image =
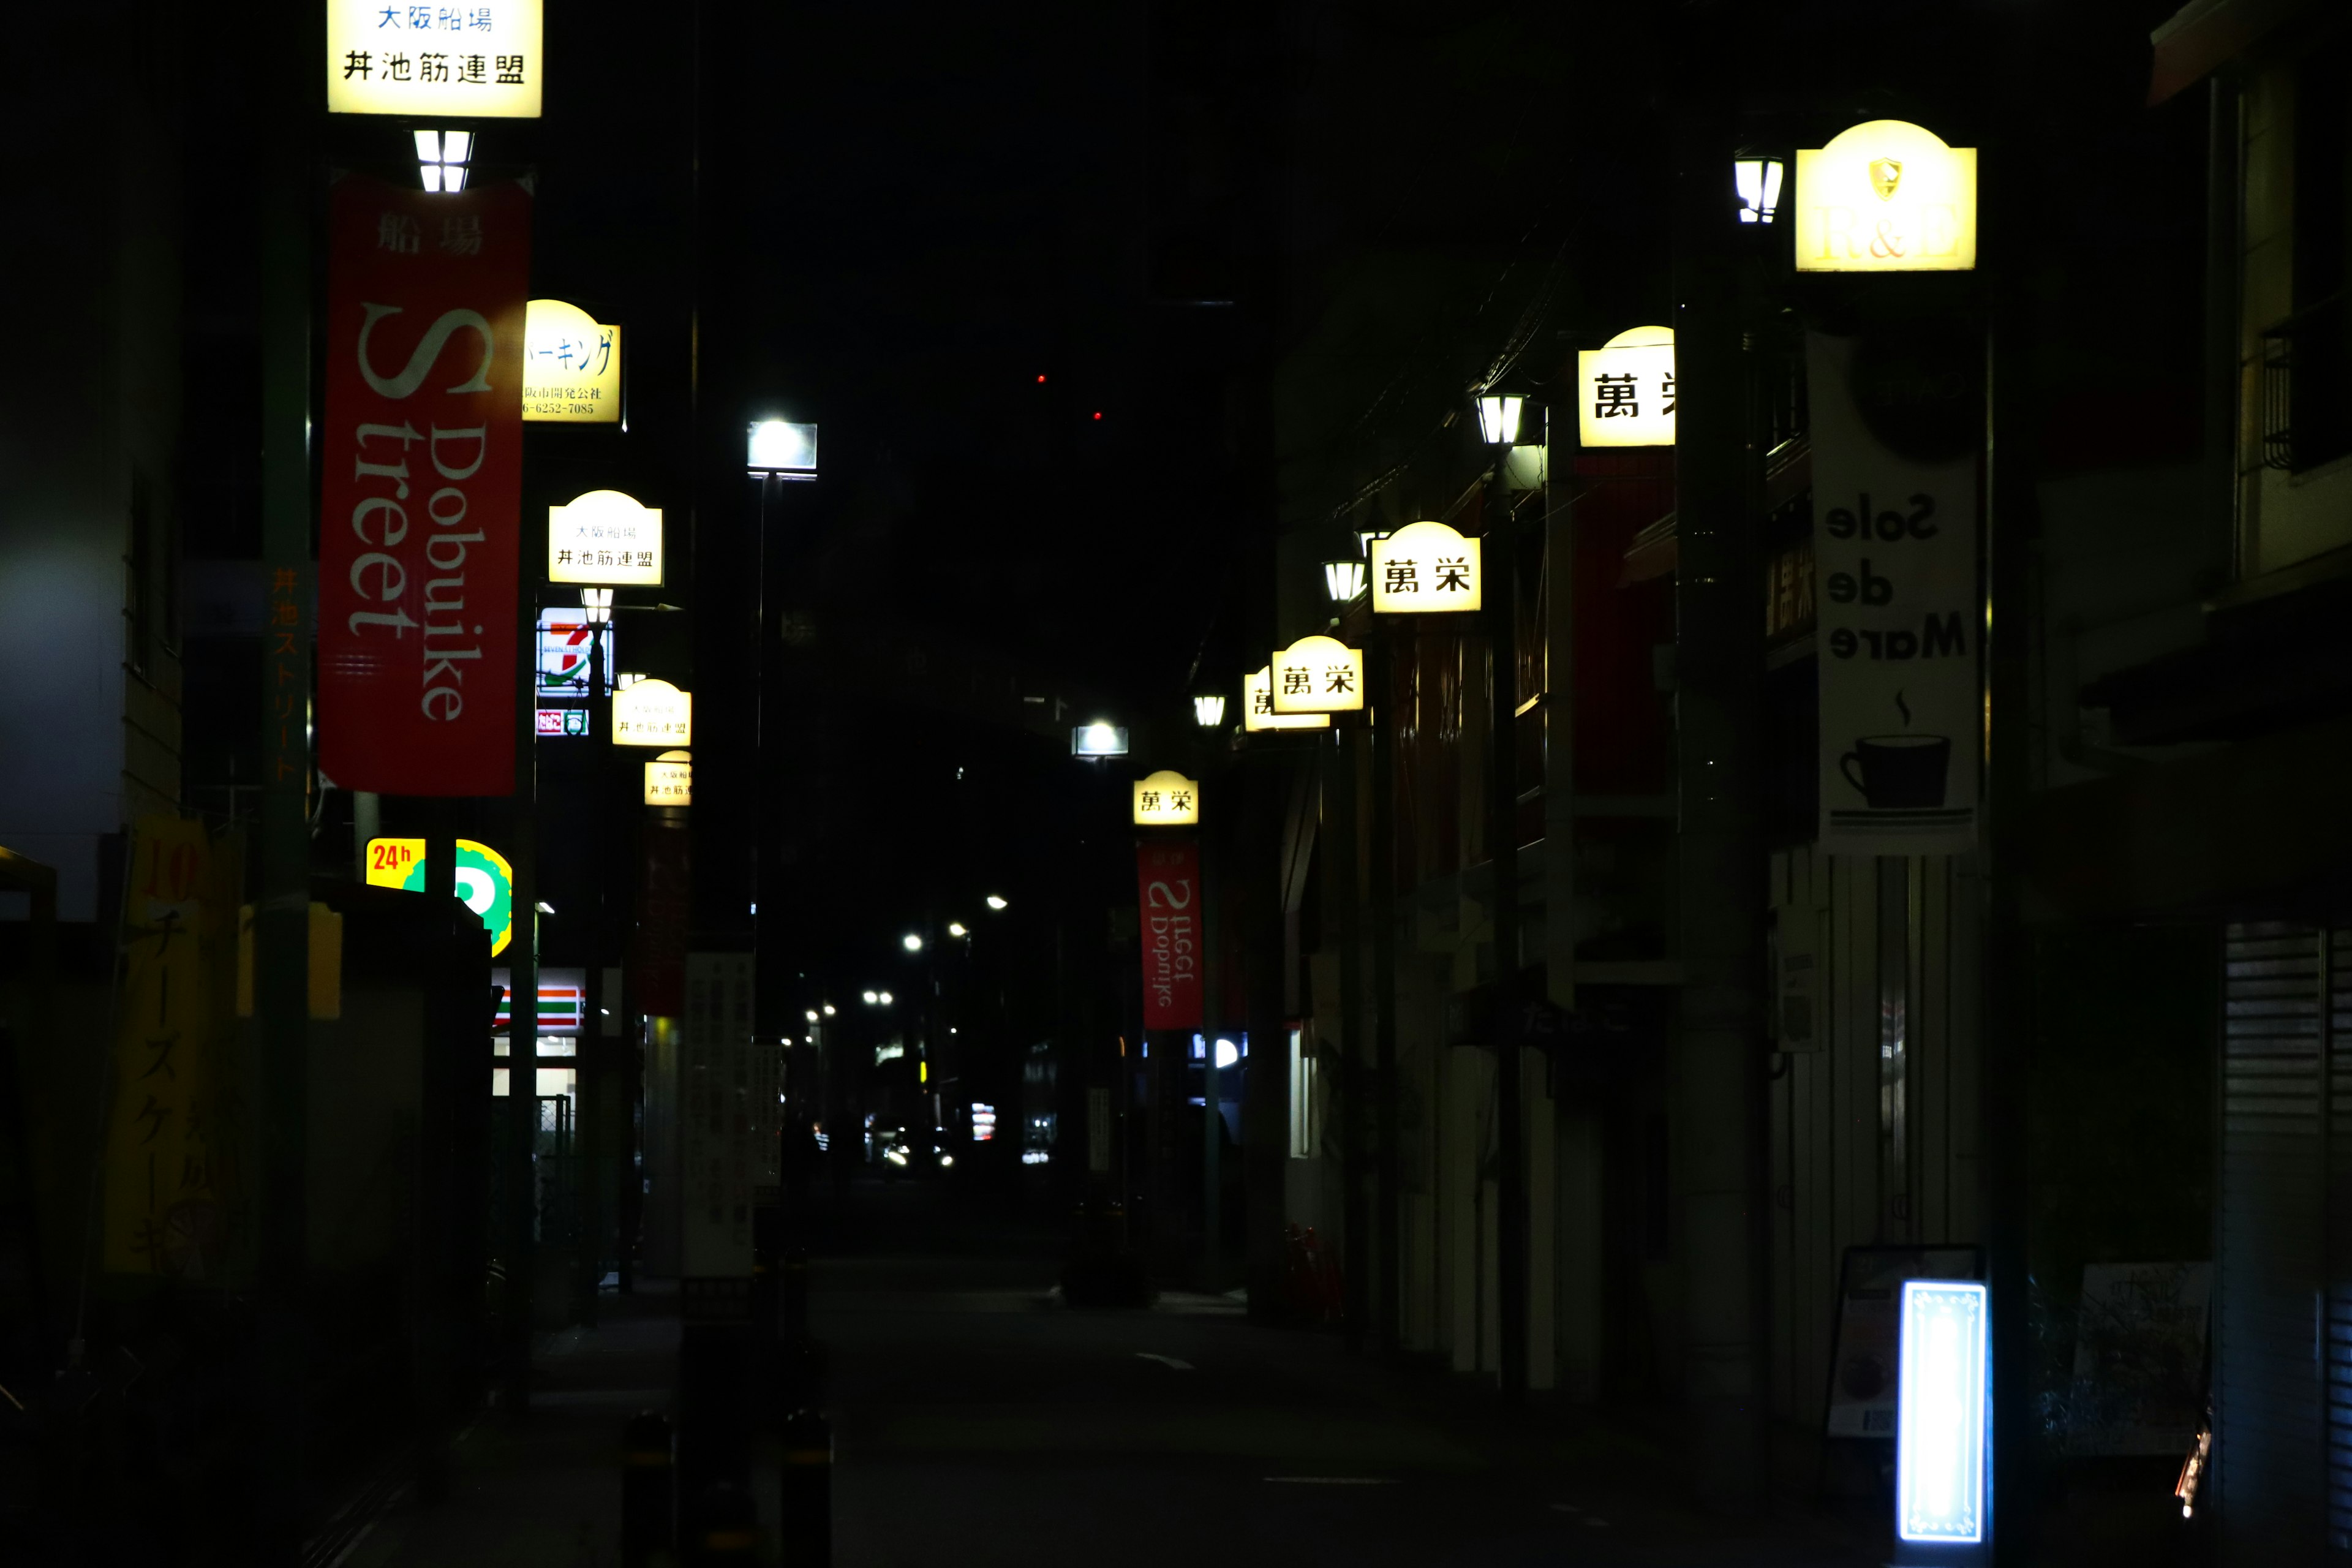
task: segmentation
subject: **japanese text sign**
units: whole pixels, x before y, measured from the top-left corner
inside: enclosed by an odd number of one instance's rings
[[[668,752],[645,764],[642,803],[648,806],[691,806],[691,756],[686,752]]]
[[[528,303],[525,330],[523,404],[525,422],[618,424],[621,418],[621,346],[619,327],[599,323],[579,308],[559,300],[532,300]]]
[[[1195,1029],[1202,1025],[1200,891],[1198,846],[1189,839],[1176,843],[1141,845],[1138,850],[1145,1028],[1150,1029]]]
[[[1675,439],[1675,357],[1672,328],[1645,325],[1619,333],[1600,349],[1579,351],[1579,441],[1586,447],[1672,446]]]
[[[674,747],[691,744],[691,695],[666,681],[646,679],[615,694],[613,700],[613,740],[615,744]]]
[[[1372,607],[1375,614],[1476,611],[1482,607],[1481,541],[1465,537],[1441,521],[1419,521],[1370,542]]]
[[[452,195],[403,190],[347,174],[331,190],[319,584],[319,766],[342,788],[408,795],[506,795],[513,792],[520,475],[520,364],[531,199],[520,184],[497,184]]]
[[[623,492],[606,489],[586,492],[567,505],[550,508],[548,575],[550,583],[657,587],[663,581],[662,510],[646,507]]]
[[[390,0],[326,0],[327,106],[330,112],[456,118],[537,118],[541,115],[543,65],[541,0],[467,0],[462,4],[405,5]]]
[[[1879,120],[1851,126],[1821,149],[1800,149],[1795,159],[1795,266],[1798,270],[1852,271],[1968,270],[1976,267],[1977,150],[1948,147],[1932,132],[1905,121]]]
[[[1325,713],[1358,710],[1363,707],[1363,662],[1361,650],[1349,647],[1328,636],[1306,637],[1274,657],[1270,663],[1273,708],[1276,713]]]
[[[1269,667],[1244,677],[1243,698],[1245,733],[1269,730],[1319,729],[1328,728],[1331,722],[1328,713],[1277,713],[1273,706],[1271,671]]]
[[[1199,784],[1173,770],[1160,770],[1133,784],[1133,823],[1138,826],[1178,826],[1197,824],[1199,817]]]

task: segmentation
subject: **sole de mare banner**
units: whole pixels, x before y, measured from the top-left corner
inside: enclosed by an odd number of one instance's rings
[[[512,791],[514,756],[524,322],[527,303],[530,198],[520,184],[492,184],[455,195],[425,194],[347,174],[331,191],[319,584],[319,768],[343,788],[414,795],[505,795]]]
[[[1191,840],[1141,844],[1138,851],[1139,915],[1145,1028],[1192,1030],[1202,1026],[1200,877],[1198,844]]]
[[[1833,854],[1900,856],[1968,851],[1977,843],[1980,721],[1979,645],[1983,622],[1978,580],[1978,454],[1981,418],[1970,335],[1944,332],[1854,341],[1814,333],[1808,338],[1820,710],[1820,847]]]

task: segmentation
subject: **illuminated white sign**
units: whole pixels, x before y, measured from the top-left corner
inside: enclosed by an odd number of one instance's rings
[[[691,744],[691,694],[679,689],[667,681],[645,679],[616,693],[612,700],[613,740],[615,744],[676,747]]]
[[[973,1102],[971,1107],[972,1142],[992,1141],[996,1127],[996,1112],[993,1105]]]
[[[1619,333],[1600,349],[1579,351],[1579,441],[1587,447],[1672,446],[1675,439],[1675,353],[1672,328],[1643,325]]]
[[[665,752],[645,764],[643,804],[649,806],[690,806],[692,802],[690,753],[680,751]]]
[[[602,489],[583,493],[567,505],[550,507],[548,536],[548,576],[551,583],[659,586],[663,581],[662,510],[645,507],[623,491]]]
[[[1370,542],[1370,576],[1374,614],[1476,611],[1483,605],[1481,540],[1466,538],[1442,521],[1419,521]]]
[[[1074,728],[1072,732],[1071,755],[1084,757],[1103,757],[1126,755],[1129,746],[1129,733],[1127,728],[1098,721]]]
[[[329,0],[326,7],[327,110],[333,113],[404,115],[427,119],[540,118],[544,65],[541,0],[470,0],[456,5],[393,4],[391,0]]]
[[[1960,1544],[1983,1541],[1985,1526],[1989,1376],[1987,1287],[1978,1282],[1916,1279],[1903,1283],[1896,1460],[1896,1525],[1904,1541]]]
[[[622,419],[620,327],[598,322],[577,306],[557,300],[531,300],[527,304],[523,364],[523,417],[526,422],[616,424]]]
[[[1363,707],[1362,652],[1327,636],[1311,635],[1275,655],[1270,664],[1272,704],[1276,713],[1325,713],[1358,710]]]
[[[1132,784],[1133,825],[1139,826],[1177,826],[1196,824],[1199,819],[1199,784],[1173,770],[1161,770]]]
[[[1800,149],[1795,158],[1795,266],[1798,270],[1853,271],[1964,270],[1976,267],[1977,153],[1974,148],[1952,148],[1920,125],[1882,119],[1852,126],[1819,150]]]
[[[1270,666],[1246,676],[1244,682],[1244,732],[1276,730],[1328,728],[1331,721],[1328,713],[1295,714],[1277,713],[1273,707]]]

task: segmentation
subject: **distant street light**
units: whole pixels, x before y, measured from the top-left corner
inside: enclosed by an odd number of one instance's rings
[[[902,937],[902,947],[910,953],[921,952],[924,944],[922,937],[919,934],[910,932]]]
[[[836,1010],[832,1004],[828,1003],[823,1005],[823,1014],[828,1017],[835,1016]]]
[[[814,1010],[805,1010],[806,1020],[813,1024],[816,1022],[819,1016],[818,1013]]]
[[[894,999],[892,994],[887,991],[878,993],[878,1000],[880,1005],[886,1006],[892,1005]]]
[[[991,894],[986,897],[985,902],[992,910],[1002,911],[1008,907],[1007,900],[998,895]]]
[[[1194,696],[1193,700],[1197,724],[1205,729],[1216,729],[1223,725],[1227,698],[1222,693],[1204,693]]]
[[[878,999],[877,992],[871,989],[867,989],[862,993],[862,999],[866,1005],[877,1005]]]
[[[961,939],[969,934],[968,930],[961,921],[950,921],[946,927],[947,933],[952,938]]]

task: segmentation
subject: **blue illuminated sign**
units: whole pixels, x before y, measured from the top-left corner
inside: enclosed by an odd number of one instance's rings
[[[1979,1282],[1915,1279],[1903,1284],[1897,1431],[1896,1532],[1905,1542],[1957,1544],[1982,1542],[1986,1527],[1989,1383],[1987,1287]]]

